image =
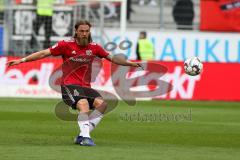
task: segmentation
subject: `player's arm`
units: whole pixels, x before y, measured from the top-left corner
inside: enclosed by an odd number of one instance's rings
[[[140,63],[128,61],[125,59],[126,58],[120,55],[114,55],[114,56],[109,54],[106,58],[107,59],[112,62],[119,65],[125,66],[140,67],[143,69],[143,68],[140,64]]]
[[[96,46],[98,50],[98,56],[101,58],[105,58],[113,63],[124,66],[140,67],[143,69],[143,68],[140,64],[140,63],[128,61],[123,55],[123,54],[114,55],[114,56],[105,51],[103,48],[98,45],[96,45]]]
[[[44,50],[33,53],[30,55],[21,59],[13,60],[7,62],[7,65],[10,66],[17,65],[24,62],[28,62],[37,60],[47,57],[51,55],[50,49],[45,49],[47,50]]]

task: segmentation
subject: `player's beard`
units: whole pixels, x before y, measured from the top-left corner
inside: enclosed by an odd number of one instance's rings
[[[89,43],[89,42],[88,38],[87,38],[83,37],[85,38],[80,38],[78,39],[79,45],[84,47],[88,45]]]

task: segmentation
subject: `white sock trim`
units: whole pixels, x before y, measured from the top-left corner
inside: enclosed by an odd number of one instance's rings
[[[78,116],[78,123],[80,130],[80,134],[78,135],[85,137],[89,137],[90,139],[90,124],[88,115],[84,113],[80,113]]]
[[[94,129],[99,123],[103,117],[103,114],[96,109],[89,115],[90,129],[90,133],[93,129],[94,131]]]

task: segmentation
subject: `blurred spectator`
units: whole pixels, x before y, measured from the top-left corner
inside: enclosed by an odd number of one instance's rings
[[[149,0],[149,3],[147,3],[151,6],[157,6],[157,4],[156,0]],[[139,0],[139,5],[142,6],[145,4],[145,0]]]
[[[35,2],[37,7],[36,12],[36,19],[33,23],[33,32],[36,34],[34,35],[38,35],[39,30],[42,24],[44,24],[45,37],[45,41],[43,42],[43,46],[44,48],[48,48],[50,45],[50,40],[52,29],[52,23],[53,9],[53,5],[55,1],[56,0],[36,0],[36,2]],[[36,36],[33,35],[35,34],[32,34],[31,41],[31,46],[33,47],[37,42]]]
[[[131,12],[133,12],[131,5],[132,5],[132,0],[127,0],[127,21],[130,21],[131,19]]]
[[[153,43],[149,40],[147,39],[147,35],[146,31],[141,31],[139,37],[139,39],[137,43],[136,53],[137,57],[137,60],[153,60],[154,58],[154,47]]]
[[[174,6],[173,7],[173,17],[175,22],[176,22],[178,30],[179,29],[193,29],[192,26],[193,21],[194,17],[194,9],[192,0],[177,0]]]

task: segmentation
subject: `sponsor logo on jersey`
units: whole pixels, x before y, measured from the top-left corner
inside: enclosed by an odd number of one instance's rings
[[[91,61],[92,60],[88,58],[76,57],[78,58],[74,57],[71,57],[68,59],[74,62],[80,62],[81,63],[86,62],[87,63]]]

